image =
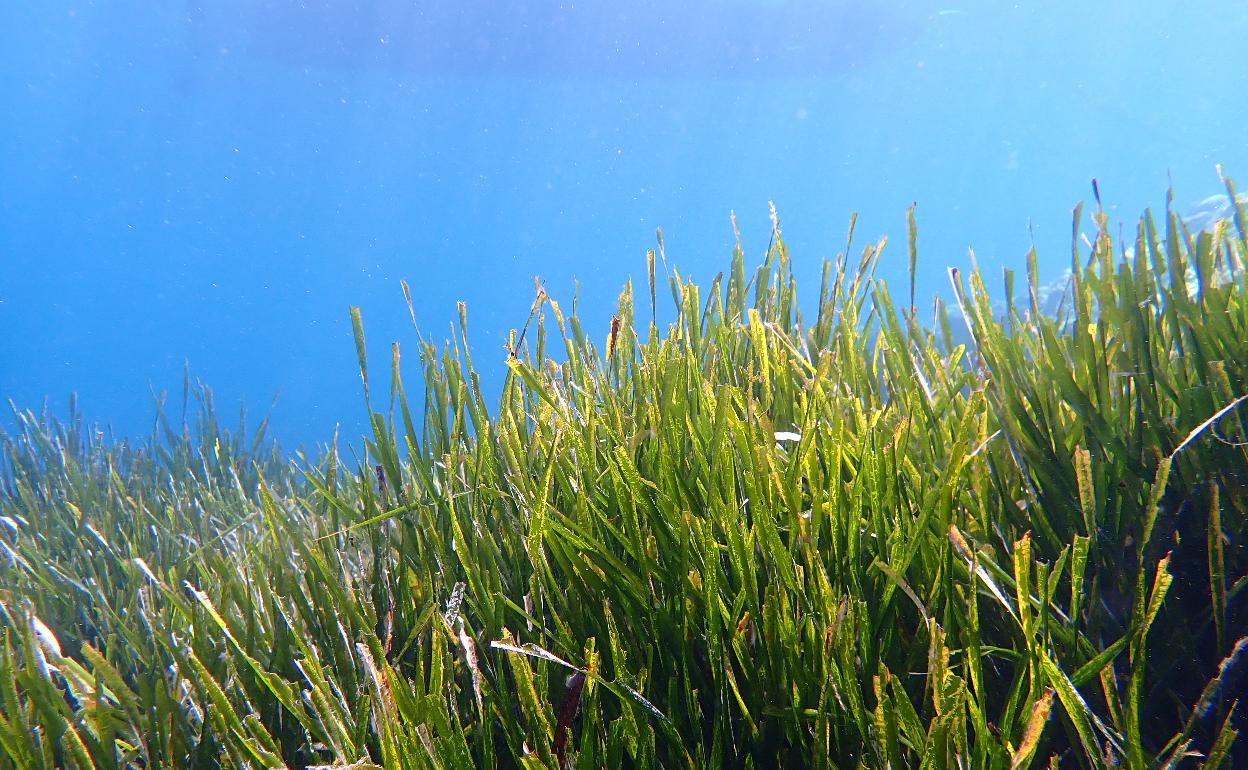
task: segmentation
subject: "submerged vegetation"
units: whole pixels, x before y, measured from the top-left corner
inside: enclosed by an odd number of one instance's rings
[[[555,301],[539,293],[532,328],[516,339],[497,406],[480,389],[461,306],[459,337],[441,348],[422,340],[423,407],[407,400],[395,343],[388,373],[367,357],[359,311],[351,311],[372,434],[360,459],[328,452],[293,462],[219,423],[205,389],[196,426],[161,421],[147,445],[109,442],[81,422],[19,412],[0,469],[0,768],[99,767],[544,768],[1227,768],[1248,763],[1243,740],[1248,637],[1248,304],[1244,207],[1209,231],[1190,232],[1177,216],[1145,217],[1129,243],[1116,242],[1098,205],[1094,239],[1073,241],[1070,300],[1060,318],[1040,314],[1034,253],[1021,300],[1007,272],[1004,313],[996,312],[979,273],[952,274],[956,307],[936,301],[930,326],[872,276],[884,242],[825,265],[814,318],[801,318],[788,254],[775,226],[764,265],[749,273],[738,245],[729,271],[705,290],[672,274],[675,322],[658,328],[654,253],[644,296],[624,288],[608,342],[599,348]]]

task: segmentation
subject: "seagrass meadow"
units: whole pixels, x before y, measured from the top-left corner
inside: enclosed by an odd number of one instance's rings
[[[110,440],[73,413],[65,420],[18,410],[0,462],[0,768],[840,768],[1243,768],[1248,627],[1248,285],[1245,211],[1196,233],[1169,211],[1116,239],[1100,208],[1075,217],[1071,288],[1056,318],[1040,313],[1035,254],[1024,279],[990,293],[978,271],[952,272],[952,300],[918,312],[912,285],[903,303],[874,274],[883,240],[826,263],[813,317],[801,315],[789,257],[776,225],[763,265],[749,272],[739,245],[728,270],[704,289],[670,273],[674,321],[659,323],[655,253],[643,289],[625,286],[605,345],[586,337],[576,313],[539,291],[530,324],[489,365],[508,367],[501,393],[482,393],[461,305],[458,335],[441,346],[420,339],[421,398],[407,399],[397,342],[389,362],[367,357],[360,311],[350,313],[372,431],[359,451],[287,457],[256,431],[224,428],[207,389],[187,383],[180,417],[161,416],[146,444]],[[908,245],[912,277],[916,260],[913,210]]]

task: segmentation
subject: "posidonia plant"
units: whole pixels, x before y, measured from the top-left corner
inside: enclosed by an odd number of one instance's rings
[[[1248,763],[1243,741],[1248,569],[1248,304],[1244,207],[1233,219],[1193,234],[1176,215],[1145,216],[1128,242],[1116,242],[1098,205],[1088,243],[1074,240],[1068,312],[1042,315],[1035,254],[1020,299],[1007,272],[1004,312],[995,311],[979,271],[952,272],[955,308],[936,300],[930,324],[873,276],[884,241],[825,265],[813,317],[804,317],[778,224],[762,265],[748,274],[742,248],[706,291],[671,273],[675,320],[659,328],[654,253],[640,310],[631,283],[621,293],[609,339],[599,347],[555,300],[539,293],[531,325],[514,339],[498,401],[481,391],[461,305],[459,336],[442,347],[420,340],[423,404],[409,402],[395,342],[383,397],[358,310],[351,312],[371,431],[360,458],[347,463],[332,444],[320,457],[285,458],[255,434],[221,428],[206,388],[185,389],[201,405],[196,426],[161,421],[143,446],[110,441],[82,423],[19,411],[0,463],[0,767],[641,768],[1226,768]],[[912,215],[908,258],[917,260]]]

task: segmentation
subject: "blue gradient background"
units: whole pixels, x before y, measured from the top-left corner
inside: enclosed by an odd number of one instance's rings
[[[1248,181],[1248,68],[1239,47],[1248,37],[1248,4],[1232,2],[835,2],[769,0],[689,3],[413,2],[80,2],[19,0],[0,5],[0,398],[60,412],[72,390],[86,413],[124,435],[145,435],[152,425],[154,390],[180,391],[183,366],[212,386],[227,415],[241,399],[262,414],[280,389],[271,430],[288,447],[359,435],[364,425],[347,306],[361,305],[373,356],[385,357],[390,339],[403,342],[409,382],[417,380],[415,338],[398,280],[412,284],[420,332],[437,341],[447,338],[458,300],[466,300],[475,358],[493,392],[501,381],[506,334],[528,316],[534,274],[567,307],[577,281],[584,324],[603,337],[620,287],[631,277],[645,285],[645,252],[662,226],[670,263],[702,282],[727,266],[732,239],[728,211],[737,211],[749,260],[761,260],[768,238],[768,201],[774,200],[808,295],[816,290],[820,261],[842,249],[849,213],[859,211],[858,244],[887,233],[894,238],[878,273],[899,290],[905,285],[905,208],[918,201],[921,297],[943,289],[946,265],[968,265],[968,246],[994,281],[1002,266],[1020,267],[1034,234],[1046,278],[1068,264],[1071,210],[1096,176],[1111,214],[1129,227],[1145,207],[1161,208],[1172,177],[1180,210],[1220,189],[1214,165]]]

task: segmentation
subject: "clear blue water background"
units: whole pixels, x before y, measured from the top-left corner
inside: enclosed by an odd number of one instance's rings
[[[849,213],[859,211],[858,242],[893,236],[879,273],[897,290],[906,286],[905,208],[918,201],[920,297],[943,289],[946,265],[968,265],[968,246],[994,281],[1002,266],[1019,268],[1034,237],[1045,277],[1056,277],[1069,263],[1070,211],[1096,177],[1110,213],[1129,227],[1145,207],[1161,208],[1172,177],[1179,210],[1220,190],[1215,163],[1248,187],[1248,67],[1240,50],[1248,35],[1248,2],[817,2],[813,0],[574,3],[469,0],[461,3],[222,0],[216,4],[18,0],[0,5],[0,398],[60,411],[73,390],[86,414],[134,437],[150,431],[154,390],[180,391],[183,366],[213,387],[223,413],[245,398],[253,413],[263,413],[279,390],[272,431],[287,446],[325,442],[339,423],[352,440],[364,427],[347,307],[361,305],[372,355],[385,363],[392,338],[403,342],[409,383],[418,380],[415,340],[398,281],[411,283],[421,332],[437,341],[447,338],[458,300],[466,300],[474,355],[493,393],[501,382],[506,334],[527,318],[535,274],[567,307],[577,281],[585,327],[601,339],[626,279],[645,285],[645,252],[662,226],[670,264],[703,282],[727,267],[732,242],[728,212],[737,211],[749,261],[761,260],[769,233],[768,202],[774,200],[808,295],[816,291],[820,261],[842,250]]]

